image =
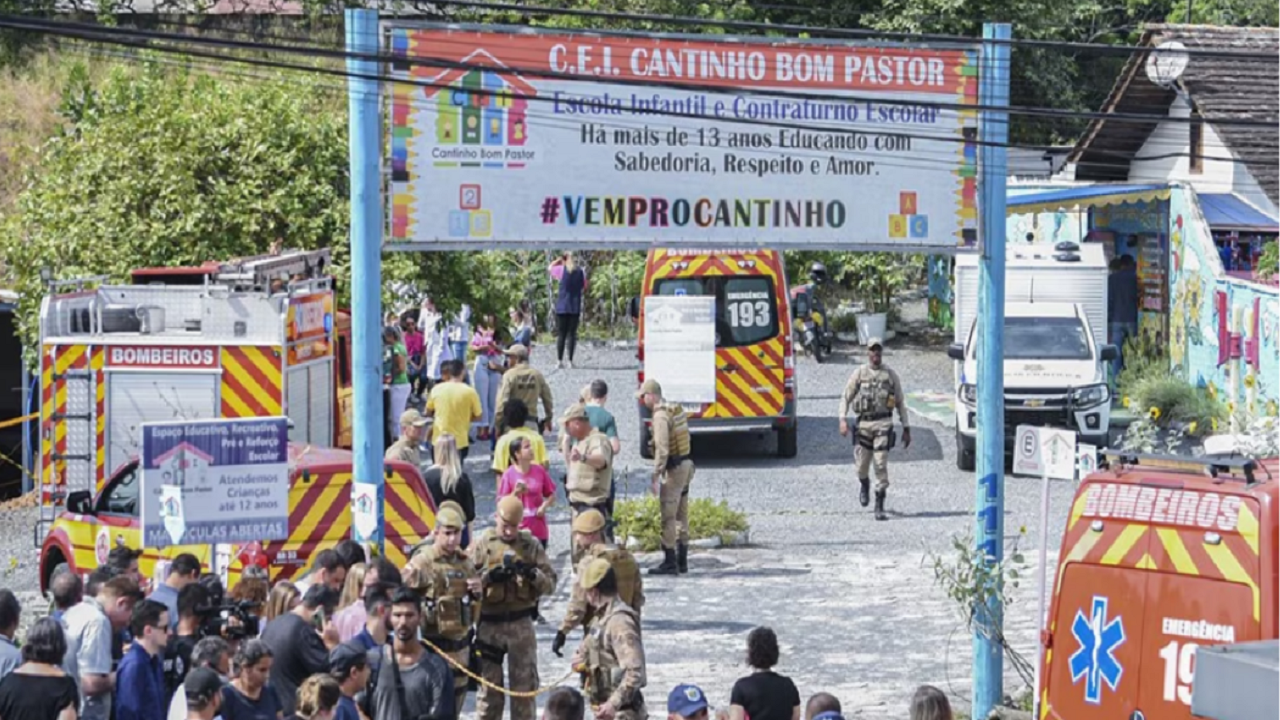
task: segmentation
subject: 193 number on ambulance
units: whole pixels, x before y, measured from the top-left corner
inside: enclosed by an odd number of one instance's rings
[[[770,326],[770,306],[768,301],[750,301],[734,302],[727,304],[730,317],[730,325],[735,328],[766,327]]]
[[[1180,702],[1188,707],[1191,703],[1195,655],[1198,644],[1189,642],[1181,644],[1175,640],[1162,647],[1159,652],[1159,657],[1164,661],[1163,686],[1163,699],[1167,702]]]

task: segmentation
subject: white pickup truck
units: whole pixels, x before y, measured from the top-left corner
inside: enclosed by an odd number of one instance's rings
[[[1006,449],[1012,448],[1017,425],[1033,425],[1071,429],[1078,434],[1080,441],[1103,447],[1108,445],[1111,394],[1107,382],[1107,364],[1116,358],[1116,346],[1096,344],[1088,316],[1079,303],[1008,303],[1005,312],[1004,354],[1004,414]],[[966,342],[951,345],[947,354],[962,364],[955,407],[956,418],[957,466],[963,470],[973,470],[975,462],[976,420],[977,335],[975,323]]]

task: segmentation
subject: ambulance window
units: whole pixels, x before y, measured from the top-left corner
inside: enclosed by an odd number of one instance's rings
[[[705,294],[702,278],[682,278],[680,279],[664,279],[657,282],[656,289],[656,294],[662,296],[701,296]]]
[[[728,333],[720,332],[719,347],[731,347],[749,345],[765,341],[777,335],[778,329],[777,307],[772,280],[766,277],[731,277],[722,279],[723,285],[716,291],[717,328],[728,328]]]
[[[119,477],[103,495],[98,508],[99,512],[124,515],[137,515],[139,489],[137,464],[133,464],[121,473]]]

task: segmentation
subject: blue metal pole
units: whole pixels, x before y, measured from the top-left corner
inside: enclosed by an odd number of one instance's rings
[[[355,481],[377,487],[373,507],[357,502],[357,492],[353,492],[353,533],[357,542],[372,544],[382,551],[384,538],[384,416],[382,390],[381,279],[382,206],[379,169],[380,149],[379,87],[375,80],[363,79],[379,75],[377,61],[348,58],[349,123],[351,284],[353,375],[353,440]],[[379,51],[378,14],[376,10],[348,9],[345,13],[346,47],[350,54],[376,55]],[[377,523],[360,522],[362,514],[372,514]]]
[[[1008,113],[998,111],[982,111],[979,137],[984,143],[980,151],[980,228],[983,252],[980,260],[977,375],[976,550],[993,563],[1003,559],[1004,473],[1004,417],[1003,342],[1005,289],[1006,202]],[[1003,652],[998,639],[1002,631],[1002,607],[997,598],[975,613],[978,624],[974,635],[972,713],[973,718],[986,718],[1002,700]],[[1008,107],[1010,89],[1010,46],[1006,41],[1012,37],[1010,24],[984,24],[979,94],[981,104],[990,107]]]

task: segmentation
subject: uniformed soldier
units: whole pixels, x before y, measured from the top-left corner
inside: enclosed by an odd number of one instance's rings
[[[577,580],[574,584],[566,615],[553,642],[552,649],[558,656],[566,641],[568,633],[580,625],[589,630],[594,619],[598,615],[586,601],[586,591],[582,584],[588,566],[593,559],[604,558],[614,570],[620,598],[640,616],[645,601],[640,573],[634,556],[624,548],[604,541],[605,517],[599,510],[590,509],[576,516],[572,524],[574,548],[583,557],[577,566]]]
[[[541,400],[546,419],[534,427],[541,430],[547,430],[554,415],[551,390],[542,373],[528,364],[528,350],[524,345],[515,344],[504,352],[511,359],[512,367],[503,374],[496,401],[495,407],[503,407],[508,399],[514,398],[523,401],[530,413],[530,420],[536,422],[537,401]],[[500,436],[507,428],[499,426],[497,430]],[[498,417],[495,422],[502,420]]]
[[[581,513],[594,509],[607,515],[611,488],[613,451],[608,436],[591,426],[585,405],[578,403],[571,406],[561,418],[569,443],[565,458],[568,467],[567,472],[566,487],[572,518],[577,518]],[[576,565],[582,556],[576,545],[572,551],[572,560]]]
[[[689,535],[688,512],[688,492],[695,470],[691,457],[691,441],[686,413],[680,405],[663,401],[661,385],[655,379],[646,379],[636,396],[651,412],[651,437],[654,465],[652,490],[660,499],[664,561],[648,572],[653,575],[669,575],[687,572],[687,558]]]
[[[424,599],[422,630],[424,637],[463,667],[470,667],[472,629],[479,614],[482,582],[471,560],[460,547],[465,518],[464,510],[455,501],[444,501],[436,512],[436,526],[433,534],[434,542],[416,549],[408,564],[404,578],[406,586],[418,592]],[[454,717],[460,716],[468,690],[469,678],[452,666],[455,692]]]
[[[856,414],[854,440],[857,471],[860,485],[859,502],[864,507],[868,506],[870,485],[869,466],[874,463],[877,482],[875,494],[875,519],[887,520],[884,505],[888,485],[887,454],[894,444],[893,411],[897,410],[902,426],[903,448],[909,447],[911,440],[907,408],[898,374],[882,364],[882,340],[873,337],[868,344],[868,363],[860,367],[852,374],[843,391],[839,409],[839,429],[842,436],[848,435],[849,429],[847,419],[850,408]]]
[[[619,597],[617,575],[606,559],[596,557],[587,563],[581,580],[589,604],[601,617],[589,630],[574,658],[573,667],[586,675],[585,688],[597,720],[647,720],[647,711],[641,691],[647,682],[638,614]]]
[[[486,530],[472,546],[472,564],[482,577],[482,608],[474,642],[480,656],[481,674],[488,682],[503,687],[503,658],[507,658],[508,688],[513,691],[533,691],[538,687],[537,653],[534,623],[539,598],[552,592],[556,584],[556,575],[541,544],[526,530],[519,529],[524,510],[523,502],[512,494],[499,500],[496,527]],[[476,713],[478,720],[501,720],[505,696],[482,685],[477,696]],[[511,720],[535,720],[535,699],[512,697]]]
[[[391,461],[401,461],[409,463],[414,467],[420,469],[421,465],[420,448],[426,433],[425,429],[431,421],[415,409],[410,409],[403,412],[400,418],[400,437],[386,450],[385,459]]]

